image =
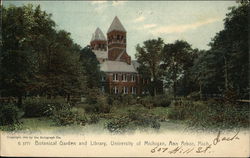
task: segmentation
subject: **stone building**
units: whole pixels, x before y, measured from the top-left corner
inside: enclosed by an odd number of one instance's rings
[[[148,84],[149,80],[142,79],[138,73],[137,69],[139,65],[137,61],[131,61],[131,57],[127,53],[126,49],[127,43],[126,37],[127,33],[117,16],[114,19],[107,32],[107,36],[104,35],[100,28],[97,28],[93,34],[90,43],[90,45],[97,58],[100,63],[100,68],[103,73],[104,71],[101,81],[101,88],[103,92],[113,94],[141,94],[147,92],[143,89],[143,85]]]

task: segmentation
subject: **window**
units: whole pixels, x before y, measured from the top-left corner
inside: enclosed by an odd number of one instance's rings
[[[118,74],[113,74],[113,81],[118,81]]]
[[[115,85],[114,89],[114,93],[117,94],[119,93],[118,89]]]
[[[106,76],[102,75],[101,77],[101,81],[105,81],[106,80]]]
[[[128,87],[123,87],[123,94],[128,94]]]
[[[105,87],[103,86],[102,85],[101,90],[104,94],[105,90]]]
[[[122,81],[127,81],[127,75],[126,74],[122,74]]]
[[[131,77],[131,81],[134,82],[135,82],[135,75],[132,75]]]
[[[136,94],[136,88],[134,87],[131,88],[131,93],[134,94]]]

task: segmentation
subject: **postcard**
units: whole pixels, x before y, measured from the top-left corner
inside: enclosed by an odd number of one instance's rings
[[[1,1],[0,108],[0,156],[37,157],[250,157],[250,133],[249,126],[250,122],[249,93],[249,47],[248,42],[249,28],[248,24],[250,3],[244,0],[234,1],[8,1]]]

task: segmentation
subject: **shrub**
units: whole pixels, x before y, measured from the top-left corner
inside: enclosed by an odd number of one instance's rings
[[[200,96],[200,92],[193,92],[191,93],[186,97],[192,100],[197,101],[201,99]]]
[[[90,116],[88,120],[88,123],[91,124],[95,124],[99,122],[100,118],[98,115],[93,114],[91,115]]]
[[[3,126],[0,126],[0,130],[3,131],[15,131],[22,130],[25,128],[21,125],[23,124],[17,123],[13,124],[11,124]]]
[[[99,108],[97,104],[89,104],[84,107],[86,113],[99,113]]]
[[[56,111],[63,109],[69,109],[70,107],[71,106],[67,103],[60,102],[52,100],[44,99],[41,99],[37,100],[28,100],[24,102],[24,107],[25,117],[34,117],[51,116],[55,110]]]
[[[131,121],[132,122],[137,126],[142,127],[151,127],[157,129],[161,128],[160,127],[160,124],[155,116],[151,114],[147,111],[146,110],[142,110],[132,109],[134,110],[129,110],[128,115],[128,117]]]
[[[155,106],[166,107],[170,106],[172,98],[168,96],[164,95],[157,95],[159,96],[155,96],[153,99],[153,105]]]
[[[129,128],[127,128],[129,124],[129,120],[130,121],[126,116],[124,116],[120,118],[114,118],[112,121],[108,122],[106,126],[107,128],[110,132],[119,133],[123,133],[129,130],[127,129]]]
[[[168,96],[164,95],[158,95],[154,97],[150,96],[148,96],[141,98],[139,102],[146,107],[150,108],[155,107],[166,107],[170,106],[172,98]]]
[[[73,112],[69,110],[61,110],[56,112],[55,112],[53,116],[52,117],[52,118],[55,122],[57,125],[61,125],[63,126],[75,124],[76,125],[85,125],[87,123],[87,119],[85,115],[81,115],[77,112]]]
[[[168,117],[171,119],[178,120],[187,120],[190,126],[195,127],[199,127],[208,128],[213,127],[218,128],[216,127],[223,128],[244,127],[248,127],[250,122],[249,119],[249,107],[247,106],[240,106],[236,104],[232,104],[223,102],[219,102],[214,100],[210,100],[205,102],[197,101],[196,102],[192,101],[181,100],[174,103],[174,106],[170,109]]]
[[[86,106],[84,108],[87,113],[109,113],[111,110],[111,106],[112,105],[108,104],[108,100],[109,100],[106,96],[100,95],[96,98],[95,102],[92,101],[92,103],[90,103]]]
[[[1,104],[0,109],[0,124],[1,126],[6,125],[13,125],[17,123],[19,123],[19,119],[18,114],[19,110],[15,105],[11,104]]]
[[[160,128],[160,124],[158,121],[157,117],[155,117],[151,114],[149,112],[147,109],[139,107],[135,107],[130,109],[129,109],[127,113],[123,115],[113,119],[109,122],[108,122],[106,126],[109,131],[112,132],[119,133],[123,133],[128,131],[132,131],[138,128],[145,128],[150,127],[158,130]]]
[[[94,104],[90,104],[85,106],[84,108],[87,113],[109,113],[111,110],[111,106],[107,104],[101,103],[98,103]]]
[[[87,90],[86,103],[91,104],[96,104],[97,103],[100,96],[102,96],[100,90],[97,88],[91,88],[93,89],[89,89]]]

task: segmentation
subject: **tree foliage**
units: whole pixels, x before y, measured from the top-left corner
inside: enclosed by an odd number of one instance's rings
[[[243,3],[238,7],[232,7],[224,20],[224,29],[217,33],[210,43],[210,50],[203,52],[199,57],[192,69],[193,75],[194,73],[194,78],[198,79],[202,90],[202,93],[207,94],[219,93],[220,94],[233,90],[242,98],[247,98],[249,91],[249,80],[248,76],[249,72],[249,56],[248,37],[249,33],[248,20],[249,3]]]
[[[22,104],[22,97],[28,95],[32,96],[35,95],[40,95],[49,97],[64,96],[70,99],[70,95],[81,95],[86,89],[85,75],[91,76],[85,72],[89,73],[92,68],[83,66],[80,54],[81,47],[73,42],[69,33],[63,30],[57,30],[55,22],[51,18],[52,15],[42,11],[39,5],[34,8],[31,4],[19,7],[11,6],[7,8],[3,7],[2,10],[2,27],[3,31],[2,38],[1,57],[0,55],[1,63],[0,71],[1,73],[1,77],[0,90],[1,96],[9,97],[10,96],[19,98],[19,104]],[[86,59],[91,58],[90,60],[94,60],[92,56],[87,56]],[[98,67],[96,67],[97,72]]]
[[[188,73],[187,69],[193,65],[193,61],[196,56],[196,52],[192,49],[190,44],[185,41],[181,41],[177,40],[172,44],[165,44],[163,51],[164,56],[163,57],[164,67],[166,71],[167,75],[164,76],[166,76],[166,80],[169,80],[172,84],[174,97],[176,97],[177,85],[178,80],[180,80],[184,76],[185,81],[187,79],[186,77]]]
[[[137,45],[136,48],[137,53],[135,55],[137,59],[141,66],[139,70],[141,70],[141,73],[144,74],[144,77],[147,77],[151,79],[152,81],[152,83],[151,83],[154,88],[154,93],[152,94],[156,95],[156,84],[159,79],[162,75],[161,63],[162,59],[162,52],[164,44],[163,40],[160,38],[156,39],[155,39],[144,41],[143,46]],[[148,70],[149,73],[145,73],[145,70]]]
[[[81,66],[83,67],[84,71],[85,72],[83,72],[86,77],[87,88],[91,88],[90,89],[99,87],[101,74],[99,65],[99,61],[97,60],[96,56],[89,46],[87,46],[81,50],[80,57]]]

